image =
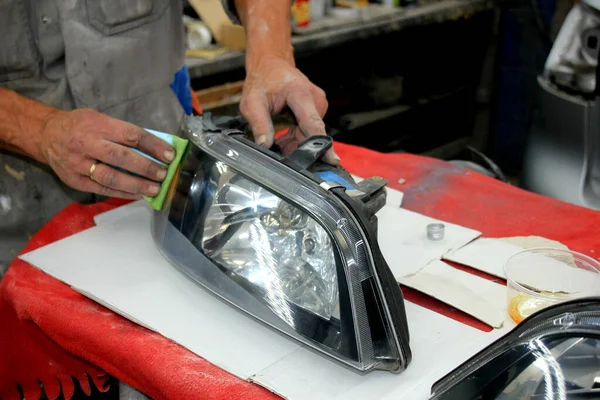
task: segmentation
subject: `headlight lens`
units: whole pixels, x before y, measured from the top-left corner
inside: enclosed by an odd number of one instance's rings
[[[334,316],[339,319],[339,301],[335,259],[331,241],[325,230],[312,218],[296,207],[276,196],[264,188],[228,169],[226,165],[219,163],[217,167],[223,171],[216,188],[216,192],[209,209],[199,247],[208,256],[236,279],[255,285],[261,291],[261,295],[272,310],[287,323],[294,327],[293,311],[288,304],[293,303],[326,320]]]
[[[555,400],[600,398],[600,298],[577,300],[557,305],[539,312],[528,318],[507,335],[478,354],[434,385],[431,399],[530,399]]]

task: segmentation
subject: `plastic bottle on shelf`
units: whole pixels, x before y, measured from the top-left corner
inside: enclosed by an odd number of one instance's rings
[[[310,4],[310,0],[295,0],[292,6],[291,15],[292,13],[292,22],[295,27],[305,27],[310,25],[311,17]]]

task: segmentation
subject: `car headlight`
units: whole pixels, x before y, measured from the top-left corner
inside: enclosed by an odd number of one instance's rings
[[[442,379],[433,385],[431,399],[537,399],[545,400],[596,399],[600,398],[600,298],[588,298],[562,303],[538,312],[519,324],[515,329],[476,355]]]
[[[152,227],[153,236],[162,254],[196,282],[239,309],[270,326],[360,371],[378,369],[399,372],[407,367],[411,359],[408,330],[402,294],[377,245],[375,213],[385,204],[385,181],[368,179],[357,184],[345,170],[325,165],[318,160],[333,143],[329,137],[310,138],[304,141],[292,155],[284,157],[275,150],[265,150],[246,138],[241,130],[224,128],[208,115],[187,120],[184,135],[190,141],[161,210],[154,213]]]

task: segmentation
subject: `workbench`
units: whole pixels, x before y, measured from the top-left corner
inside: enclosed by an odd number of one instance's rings
[[[104,391],[107,373],[131,385],[155,399],[194,398],[229,399],[274,399],[278,397],[257,385],[238,379],[162,336],[133,323],[90,300],[69,287],[22,261],[16,259],[0,284],[0,346],[5,362],[0,363],[0,397],[4,400],[19,398],[17,383],[29,400],[39,398],[39,381],[44,385],[49,398],[53,398],[62,390],[67,398],[73,393],[72,377],[79,381],[84,390],[90,390],[91,381]],[[404,192],[403,208],[481,231],[487,237],[537,235],[562,242],[570,248],[598,259],[600,252],[600,213],[527,192],[493,179],[439,160],[407,154],[383,154],[361,148],[336,143],[335,147],[344,165],[351,173],[361,176],[380,176],[388,180],[389,186]],[[116,199],[88,206],[71,204],[33,237],[24,253],[93,226],[93,216],[125,203]],[[485,330],[490,328],[461,313],[417,292],[403,288],[406,300],[421,305],[476,328]]]
[[[380,35],[399,31],[413,26],[434,24],[468,18],[477,13],[493,9],[496,4],[495,0],[435,0],[426,2],[413,8],[396,8],[370,19],[357,20],[349,24],[313,32],[294,35],[292,41],[296,58],[361,39],[366,39]],[[199,58],[186,58],[185,62],[188,67],[191,79],[201,78],[242,68],[244,64],[244,51],[232,51],[220,55],[210,60]]]

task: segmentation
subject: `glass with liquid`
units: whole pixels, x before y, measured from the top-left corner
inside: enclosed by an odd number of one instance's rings
[[[568,250],[545,248],[526,249],[510,257],[507,261],[504,268],[507,279],[507,290],[508,312],[512,320],[518,324],[532,314],[552,305],[577,298],[596,296],[600,295],[600,262],[583,254]]]

